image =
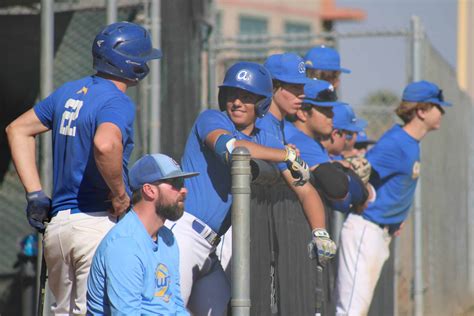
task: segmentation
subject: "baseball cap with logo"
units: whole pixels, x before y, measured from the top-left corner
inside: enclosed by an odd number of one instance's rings
[[[376,141],[369,138],[368,137],[365,131],[364,130],[359,132],[358,131],[356,142],[356,144],[366,144],[370,145],[371,144],[375,144],[376,142]]]
[[[332,84],[326,81],[322,80],[313,80],[304,85],[304,90],[305,98],[303,99],[303,103],[307,103],[318,106],[326,107],[330,107],[343,105],[347,103],[339,102],[337,100],[337,95],[335,90]]]
[[[367,121],[360,119],[356,118],[356,116],[351,106],[347,104],[337,106],[333,107],[333,111],[334,115],[333,120],[333,127],[336,129],[345,130],[353,132],[359,132],[363,130],[363,129],[367,127]]]
[[[444,101],[444,97],[442,91],[436,84],[424,80],[411,83],[407,85],[403,92],[402,100],[410,102],[421,102],[432,103],[437,104],[441,106],[452,106],[452,104]]]
[[[307,52],[304,58],[306,67],[310,69],[315,69],[335,71],[340,71],[344,73],[351,73],[350,69],[342,68],[340,64],[340,55],[335,49],[322,45],[314,47]]]
[[[305,64],[303,58],[298,55],[294,53],[285,53],[281,54],[275,54],[268,57],[263,66],[270,71],[272,78],[286,83],[295,84],[306,84],[310,79],[306,77],[306,69]]]
[[[167,155],[161,154],[147,154],[135,162],[129,172],[129,183],[132,191],[135,191],[139,189],[146,183],[154,183],[163,180],[174,178],[187,178],[199,175],[199,172],[183,172],[177,162]]]

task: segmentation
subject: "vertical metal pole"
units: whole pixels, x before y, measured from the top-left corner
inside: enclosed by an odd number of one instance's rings
[[[107,24],[111,24],[117,21],[117,0],[107,0]]]
[[[160,151],[161,147],[161,126],[160,122],[161,116],[161,101],[160,78],[160,60],[153,60],[149,62],[150,64],[150,73],[151,101],[149,122],[150,144],[150,152],[155,153]],[[161,7],[160,9],[161,1],[159,0],[151,0],[151,32],[152,42],[154,47],[161,47]]]
[[[216,66],[217,68],[216,59],[217,59],[216,44],[218,34],[217,33],[216,11],[215,6],[215,1],[211,1],[210,6],[210,13],[214,28],[210,36],[208,43],[208,55],[207,53],[208,61],[208,67],[207,71],[208,79],[208,85],[207,106],[210,107],[217,104],[216,99],[217,94],[216,71]],[[207,108],[204,103],[201,110],[205,110]]]
[[[41,49],[40,60],[40,98],[44,99],[53,92],[54,85],[53,83],[54,45],[54,0],[41,0]],[[52,151],[51,132],[47,132],[42,135],[40,140],[41,144],[40,149],[40,173],[43,189],[47,194],[51,195],[52,191]],[[43,238],[42,234],[38,232],[38,250],[36,276],[36,298],[39,297],[41,287],[41,266],[43,264],[43,246],[42,242]],[[43,311],[43,315],[48,314],[49,310],[49,296],[50,298],[49,288],[46,283]],[[39,304],[38,300],[35,304]]]
[[[233,316],[249,316],[251,303],[250,298],[250,195],[251,191],[250,186],[251,179],[250,158],[250,153],[245,147],[237,147],[232,154],[232,165],[231,169],[233,202],[232,207],[232,240],[232,298],[231,303]]]
[[[422,263],[423,251],[422,237],[423,233],[422,218],[422,200],[421,195],[422,183],[421,178],[419,178],[415,193],[413,232],[414,240],[413,239],[414,255],[414,316],[423,316],[423,267]],[[412,55],[413,75],[413,81],[417,81],[421,80],[422,72],[422,51],[423,31],[419,17],[413,16],[411,19],[411,25],[413,40],[413,51]],[[420,150],[420,160],[422,159]]]

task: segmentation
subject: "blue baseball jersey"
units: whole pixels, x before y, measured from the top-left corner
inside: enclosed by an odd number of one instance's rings
[[[413,201],[416,186],[420,171],[420,152],[419,141],[412,137],[399,125],[395,125],[385,133],[372,149],[365,156],[379,176],[375,178],[371,177],[371,183],[376,190],[377,194],[376,200],[363,212],[363,217],[374,222],[384,224],[395,224],[403,222],[407,218],[408,213]]]
[[[284,120],[280,120],[275,117],[271,112],[267,112],[262,118],[257,118],[256,125],[257,128],[264,131],[269,134],[275,136],[282,144],[286,144],[285,140],[286,140],[284,132]]]
[[[185,179],[185,185],[188,190],[188,194],[185,201],[185,210],[205,223],[216,232],[225,232],[230,224],[224,221],[229,213],[232,202],[230,166],[222,162],[220,157],[204,143],[210,132],[219,129],[226,130],[237,139],[251,141],[265,146],[283,149],[284,147],[280,142],[270,135],[256,128],[251,136],[246,135],[237,130],[234,124],[225,112],[220,112],[216,110],[206,110],[198,116],[188,137],[181,163],[184,171],[200,172],[198,176]],[[287,166],[283,163],[278,164],[280,170],[285,170]]]
[[[153,240],[136,214],[132,209],[109,232],[100,243],[94,256],[88,280],[87,303],[88,315],[189,315],[184,306],[180,291],[179,262],[179,250],[173,234],[169,229],[163,226],[158,232],[157,241]]]
[[[295,145],[299,149],[301,158],[307,163],[310,168],[323,163],[329,162],[330,160],[327,150],[323,147],[321,143],[307,135],[300,130],[291,123],[285,120],[284,127],[284,134],[285,134],[287,143]]]
[[[53,152],[53,182],[52,215],[61,210],[69,209],[73,212],[95,212],[104,211],[111,206],[108,200],[109,189],[99,172],[95,163],[93,151],[93,141],[95,133],[100,124],[108,122],[117,126],[121,130],[123,149],[123,176],[125,184],[128,185],[127,170],[128,161],[133,148],[133,124],[135,113],[135,108],[131,99],[117,88],[111,81],[95,76],[89,76],[79,80],[66,83],[45,99],[35,105],[34,110],[41,123],[52,130]]]

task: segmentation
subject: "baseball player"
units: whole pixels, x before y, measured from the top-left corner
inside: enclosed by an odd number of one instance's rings
[[[219,105],[222,112],[208,109],[199,115],[189,135],[182,160],[183,169],[200,172],[199,176],[186,180],[186,186],[190,191],[185,204],[184,216],[177,222],[166,222],[175,235],[180,249],[180,268],[183,299],[190,311],[196,315],[222,315],[230,298],[230,284],[214,252],[221,236],[229,229],[231,216],[230,208],[232,202],[229,157],[235,147],[244,146],[249,150],[252,157],[273,162],[285,162],[277,164],[284,179],[300,194],[308,188],[303,185],[309,178],[309,170],[306,164],[300,160],[293,147],[283,145],[271,135],[255,128],[256,117],[264,115],[270,106],[272,94],[272,85],[270,73],[261,65],[249,62],[239,62],[230,67],[226,73],[223,83],[219,88]],[[306,202],[313,208],[322,207],[321,201],[315,192]],[[320,227],[320,218],[313,216],[310,221],[314,228]],[[328,243],[322,235],[318,240],[322,247]]]
[[[384,134],[373,148],[365,155],[373,167],[370,182],[376,189],[376,200],[368,206],[361,215],[350,214],[344,223],[341,234],[340,256],[338,274],[336,285],[337,303],[337,315],[367,315],[374,290],[384,263],[389,256],[389,245],[393,235],[407,217],[412,203],[417,182],[420,172],[420,150],[419,143],[428,132],[438,129],[444,112],[444,108],[452,105],[444,101],[442,91],[433,83],[426,81],[412,82],[404,89],[401,103],[395,111],[405,125],[395,125]]]
[[[127,185],[127,165],[133,146],[133,125],[135,108],[132,101],[125,93],[128,87],[135,85],[148,74],[147,61],[161,57],[160,51],[152,48],[149,33],[141,26],[126,22],[118,22],[105,27],[96,37],[92,46],[93,66],[97,73],[65,84],[14,121],[6,128],[14,164],[26,191],[27,206],[26,213],[29,223],[36,229],[43,231],[47,220],[51,218],[44,235],[44,253],[49,273],[49,284],[56,301],[51,310],[56,314],[84,314],[86,310],[86,283],[92,257],[99,242],[114,224],[116,218],[128,209],[130,202]],[[52,130],[53,152],[53,189],[52,202],[42,189],[36,164],[35,145],[35,136]]]
[[[87,297],[88,315],[188,315],[180,294],[179,265],[179,251],[172,232],[164,226],[165,220],[178,220],[182,215],[187,192],[184,186],[184,179],[198,175],[198,173],[184,173],[174,160],[164,154],[156,154],[143,156],[134,164],[129,173],[130,185],[132,192],[132,208],[117,225],[109,231],[98,247],[94,257],[89,276]]]
[[[304,58],[305,59],[306,71],[307,76],[310,78],[328,81],[336,88],[338,88],[340,84],[340,73],[351,73],[350,69],[342,68],[340,64],[340,58],[339,54],[335,49],[322,45],[314,47],[307,52]]]
[[[364,183],[359,179],[358,175],[349,168],[344,168],[338,163],[333,163],[327,151],[320,142],[321,138],[330,136],[333,130],[333,117],[335,112],[338,116],[335,125],[340,126],[340,112],[347,104],[338,102],[334,87],[328,82],[321,80],[313,80],[304,86],[304,95],[302,107],[297,111],[293,124],[286,120],[285,135],[288,141],[296,145],[300,151],[302,159],[306,161],[312,170],[314,186],[324,195],[329,206],[340,211],[348,212],[351,208],[360,207],[364,204],[369,196]],[[354,126],[345,125],[346,128],[352,129]]]

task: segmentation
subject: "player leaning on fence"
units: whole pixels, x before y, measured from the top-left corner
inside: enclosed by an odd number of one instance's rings
[[[130,200],[127,190],[127,165],[133,146],[133,125],[135,108],[131,100],[125,93],[127,88],[134,85],[148,74],[147,61],[161,57],[160,51],[152,48],[149,33],[142,27],[133,23],[121,22],[108,26],[97,35],[93,43],[94,68],[99,73],[75,81],[66,83],[13,122],[6,129],[15,166],[26,191],[27,205],[26,213],[29,223],[42,232],[45,228],[44,222],[51,218],[44,235],[44,253],[49,275],[49,284],[56,300],[52,310],[56,314],[84,314],[86,310],[86,283],[92,258],[99,242],[115,222],[115,218],[128,210]],[[36,164],[35,145],[35,136],[52,130],[53,152],[53,189],[52,202],[42,189]]]
[[[338,277],[336,284],[337,302],[337,315],[367,315],[374,290],[384,263],[389,258],[389,245],[393,235],[400,227],[407,217],[412,203],[418,178],[420,174],[420,148],[419,143],[428,132],[439,128],[445,107],[452,105],[444,101],[442,92],[435,84],[425,81],[410,83],[404,90],[401,103],[395,112],[404,122],[403,126],[395,125],[383,135],[374,147],[365,155],[373,167],[370,182],[376,190],[376,200],[367,207],[361,215],[350,214],[344,223],[341,233],[340,255]]]
[[[188,138],[182,160],[183,168],[188,171],[198,171],[201,175],[186,180],[186,187],[190,190],[185,205],[185,213],[177,223],[166,222],[175,235],[180,249],[180,270],[183,299],[191,312],[197,315],[221,315],[226,307],[230,297],[230,284],[214,252],[221,236],[230,226],[230,208],[232,201],[229,157],[233,149],[238,146],[246,146],[253,158],[277,162],[284,178],[297,191],[301,190],[309,177],[309,170],[306,164],[301,161],[292,147],[281,144],[272,136],[254,127],[256,117],[264,115],[270,105],[272,94],[272,84],[270,75],[264,67],[256,63],[239,62],[228,69],[219,91],[219,105],[222,112],[215,110],[208,110],[199,115]],[[319,218],[319,212],[323,212],[321,201],[316,191],[305,203],[314,210],[310,221],[315,229],[321,222],[324,228],[324,219]]]

